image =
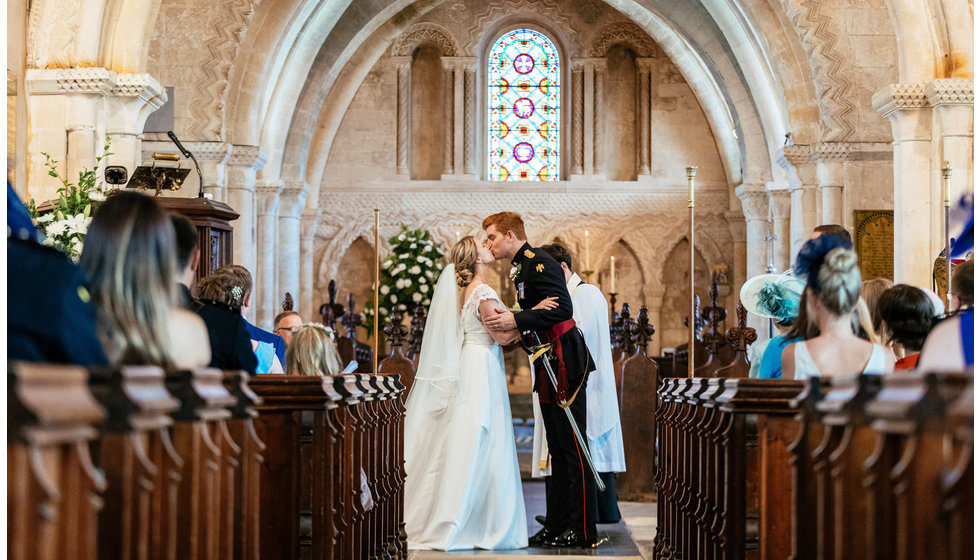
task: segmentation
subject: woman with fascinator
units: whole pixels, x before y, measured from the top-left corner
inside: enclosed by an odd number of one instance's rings
[[[819,330],[819,335],[811,339],[791,344],[783,351],[781,361],[783,378],[800,380],[813,376],[827,376],[858,373],[892,373],[894,366],[894,355],[882,345],[866,341],[853,334],[852,317],[860,299],[862,283],[856,255],[848,242],[832,236],[822,236],[805,243],[798,256],[794,271],[799,276],[806,279],[806,288],[801,305],[806,305],[808,317]],[[873,329],[864,313],[865,331],[871,333]]]
[[[409,548],[452,551],[477,548],[493,550],[523,548],[528,544],[526,518],[501,346],[516,339],[518,332],[487,331],[482,322],[495,309],[505,307],[494,290],[486,283],[488,267],[495,261],[493,255],[470,235],[457,242],[448,255],[449,263],[436,284],[423,337],[418,370],[406,402],[405,436],[406,502],[405,522]]]
[[[788,270],[781,274],[764,274],[748,280],[743,286],[740,292],[740,299],[748,311],[756,315],[772,320],[779,334],[771,339],[758,357],[753,358],[749,376],[759,378],[778,379],[782,377],[781,362],[782,351],[787,345],[804,340],[803,336],[794,329],[794,321],[800,313],[801,298],[806,284],[792,275],[792,270]]]

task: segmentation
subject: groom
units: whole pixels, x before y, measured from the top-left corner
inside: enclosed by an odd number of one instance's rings
[[[504,331],[518,329],[525,349],[540,343],[552,343],[552,351],[535,361],[534,391],[538,393],[547,441],[552,457],[554,491],[547,494],[547,526],[529,539],[529,544],[551,547],[594,547],[598,542],[595,524],[596,500],[595,481],[574,435],[567,416],[558,404],[561,400],[568,403],[581,433],[586,434],[586,384],[588,375],[595,367],[582,335],[572,318],[572,304],[561,266],[545,251],[531,248],[527,242],[523,221],[518,213],[502,212],[486,218],[483,223],[487,236],[486,246],[497,260],[507,260],[512,262],[511,278],[515,281],[521,311],[497,310],[496,315],[484,319],[488,329]],[[551,310],[531,308],[543,299],[555,296],[559,307]],[[542,364],[543,359],[550,359],[557,381],[557,395]]]

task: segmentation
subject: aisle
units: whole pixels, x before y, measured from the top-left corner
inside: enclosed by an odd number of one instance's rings
[[[621,503],[620,508],[624,519],[617,524],[604,524],[598,526],[599,535],[608,539],[595,550],[530,548],[510,551],[467,551],[450,553],[430,551],[410,551],[408,560],[460,560],[471,558],[482,560],[516,557],[527,559],[560,557],[570,559],[578,558],[605,557],[627,560],[650,560],[652,542],[655,529],[655,503]],[[526,481],[523,484],[525,504],[528,518],[529,535],[538,531],[541,527],[534,519],[535,515],[544,513],[544,482]]]

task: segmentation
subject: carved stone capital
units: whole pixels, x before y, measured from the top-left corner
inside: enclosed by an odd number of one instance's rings
[[[929,106],[929,100],[922,84],[890,84],[875,93],[872,97],[872,105],[875,110],[884,117],[888,117],[897,110],[910,109],[921,109]]]
[[[37,95],[53,95],[71,93],[82,93],[108,95],[115,84],[116,74],[109,69],[97,67],[87,68],[55,69],[29,69],[26,74],[26,89],[28,94]]]
[[[778,159],[782,165],[783,160],[789,165],[796,166],[813,163],[813,154],[810,145],[806,144],[798,144],[796,145],[784,146],[778,150]]]
[[[815,161],[823,163],[838,162],[844,162],[850,160],[851,147],[849,143],[829,142],[824,142],[813,145],[812,156]]]
[[[248,167],[256,171],[262,168],[268,160],[268,153],[265,149],[258,146],[246,145],[231,145],[230,153],[225,165],[237,167]]]
[[[735,192],[736,197],[741,201],[744,216],[747,221],[768,221],[769,199],[769,195],[764,186],[757,184],[744,184],[736,187]]]
[[[424,42],[432,43],[438,46],[443,56],[456,57],[460,52],[458,43],[450,30],[438,24],[430,22],[416,23],[408,29],[396,40],[392,50],[392,55],[400,57],[410,57],[418,45]]]
[[[231,144],[220,142],[214,142],[203,141],[199,142],[183,142],[186,148],[201,162],[224,163],[228,157],[231,150]]]
[[[651,57],[637,57],[635,60],[638,73],[643,74],[650,74],[652,71],[653,65],[656,59]]]
[[[952,79],[939,79],[928,82],[925,86],[925,94],[928,99],[929,105],[934,107],[944,105],[973,105],[974,101],[974,94],[973,81],[968,79],[956,78]]]
[[[790,215],[791,201],[791,195],[788,184],[771,184],[767,185],[767,191],[769,195],[769,204],[775,219],[789,219]]]
[[[282,190],[279,194],[280,208],[279,216],[299,219],[302,211],[304,207],[308,192],[303,181],[298,182],[286,182]]]
[[[257,216],[273,216],[278,213],[279,205],[279,194],[283,191],[285,184],[281,181],[267,183],[256,183],[255,188]]]

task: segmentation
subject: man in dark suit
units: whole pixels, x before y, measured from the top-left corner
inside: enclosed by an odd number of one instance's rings
[[[96,332],[96,319],[83,271],[62,252],[38,242],[38,234],[23,204],[8,182],[7,301],[7,359],[80,365],[86,367],[107,365],[108,361]]]
[[[178,279],[182,307],[195,312],[203,319],[207,328],[212,352],[210,367],[228,370],[243,370],[251,374],[255,372],[257,361],[252,349],[245,321],[238,312],[220,306],[203,303],[193,298],[189,287],[193,284],[200,259],[200,254],[197,228],[183,215],[171,214],[171,219],[175,229],[177,245]]]
[[[484,219],[483,226],[487,234],[486,245],[498,260],[509,260],[512,264],[511,277],[516,285],[521,311],[498,310],[496,316],[484,318],[488,329],[505,331],[517,328],[526,349],[539,343],[552,344],[552,350],[535,361],[534,391],[538,393],[548,444],[552,458],[553,491],[547,493],[547,525],[529,539],[529,544],[551,547],[594,547],[598,542],[595,524],[596,506],[596,487],[594,478],[581,449],[561,404],[565,403],[571,411],[581,433],[586,434],[586,386],[588,375],[595,367],[580,330],[574,325],[572,303],[561,266],[545,251],[533,248],[527,243],[523,221],[518,213],[502,212]],[[554,296],[558,305],[552,309],[533,309],[540,301]],[[552,385],[543,364],[543,359],[549,359],[557,381],[557,391]]]

